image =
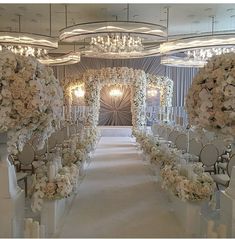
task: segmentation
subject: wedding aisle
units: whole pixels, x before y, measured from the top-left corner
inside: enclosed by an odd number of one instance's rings
[[[130,137],[102,137],[97,147],[94,158],[89,167],[83,182],[80,186],[78,194],[74,201],[70,211],[64,220],[64,224],[61,228],[59,237],[135,237],[183,237],[182,229],[173,213],[171,212],[167,198],[155,180],[148,164],[141,159]]]

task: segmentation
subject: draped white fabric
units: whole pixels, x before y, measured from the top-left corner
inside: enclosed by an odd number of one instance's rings
[[[180,68],[174,67],[164,66],[160,64],[160,57],[152,57],[136,59],[127,59],[119,60],[91,58],[85,58],[81,57],[81,62],[73,65],[63,66],[54,67],[54,70],[56,77],[63,81],[66,76],[77,74],[81,74],[89,69],[99,69],[105,67],[127,67],[135,69],[141,69],[148,73],[158,75],[167,76],[174,81],[174,85],[173,100],[172,102],[173,106],[181,107],[184,106],[184,100],[188,90],[192,82],[193,77],[197,73],[198,69],[196,68]]]
[[[118,97],[114,97],[110,96],[110,90],[113,89],[113,86],[106,86],[102,88],[101,93],[100,106],[99,125],[121,126],[127,126],[132,125],[131,121],[132,121],[131,109],[130,92],[130,87],[121,86],[117,87],[123,92],[122,96]]]

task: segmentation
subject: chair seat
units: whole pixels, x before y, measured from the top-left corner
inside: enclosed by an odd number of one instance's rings
[[[205,172],[214,171],[214,166],[204,166],[204,168]]]
[[[22,180],[27,177],[28,174],[27,173],[19,172],[20,173],[16,173],[17,182],[18,181]]]
[[[223,164],[221,161],[219,164],[218,162],[218,167],[224,170],[226,170],[227,166],[227,162],[223,162]]]
[[[230,177],[226,174],[214,174],[216,175],[211,175],[211,176],[215,182],[222,185],[227,186],[230,180]]]

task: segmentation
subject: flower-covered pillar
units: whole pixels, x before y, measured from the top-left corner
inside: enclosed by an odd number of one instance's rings
[[[100,83],[98,77],[93,75],[89,75],[89,77],[85,78],[84,82],[85,84],[85,103],[89,108],[89,113],[87,114],[86,125],[92,128],[96,128],[98,124],[99,115],[100,103],[100,90],[101,88]]]
[[[134,79],[132,84],[131,93],[131,97],[132,101],[131,104],[132,118],[133,130],[139,130],[145,126],[146,124],[146,113],[145,115],[146,107],[146,91],[147,81],[146,74],[142,71],[135,71],[134,75],[135,74],[136,74],[133,79]]]
[[[25,200],[23,190],[20,189],[17,184],[14,166],[9,162],[8,158],[9,154],[16,154],[23,149],[26,142],[34,135],[40,136],[40,142],[43,142],[53,131],[59,117],[61,117],[62,101],[62,90],[59,85],[59,81],[55,78],[51,69],[44,66],[38,62],[35,58],[16,55],[8,51],[5,51],[0,54],[0,144],[0,180],[1,184],[0,197],[0,237],[23,237],[24,201]],[[43,144],[38,144],[38,147],[43,146]]]

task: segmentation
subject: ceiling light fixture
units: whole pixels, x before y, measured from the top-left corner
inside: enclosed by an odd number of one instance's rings
[[[54,38],[50,36],[48,36],[37,34],[22,32],[21,31],[21,15],[18,15],[18,24],[19,22],[18,32],[0,32],[0,44],[2,47],[2,49],[6,48],[6,49],[10,50],[15,53],[27,56],[31,55],[37,57],[41,57],[48,53],[46,52],[51,49],[55,49],[58,48],[58,41]]]
[[[129,5],[128,3],[127,12],[127,21],[111,21],[91,22],[87,23],[79,24],[61,29],[59,37],[60,41],[70,43],[86,41],[89,42],[88,47],[84,49],[81,53],[85,56],[91,57],[108,58],[124,58],[141,57],[159,54],[159,42],[163,42],[166,36],[165,27],[160,25],[150,23],[131,21],[129,21]]]
[[[113,97],[120,97],[124,94],[123,93],[119,88],[113,88],[110,92],[110,96]]]
[[[172,41],[167,42],[160,45],[160,53],[166,56],[162,57],[161,64],[170,66],[185,67],[202,67],[206,64],[208,59],[213,56],[235,51],[235,34],[218,34],[214,35],[215,16],[210,16],[212,20],[212,28],[211,35],[198,36],[190,37]],[[170,54],[175,53],[184,53],[185,57],[177,57]]]
[[[78,52],[70,52],[70,53],[57,57],[46,56],[46,57],[38,59],[42,64],[54,66],[65,65],[75,64],[79,62],[80,62],[80,53]]]
[[[80,87],[76,88],[74,91],[74,95],[78,98],[83,98],[85,94],[85,91]]]

